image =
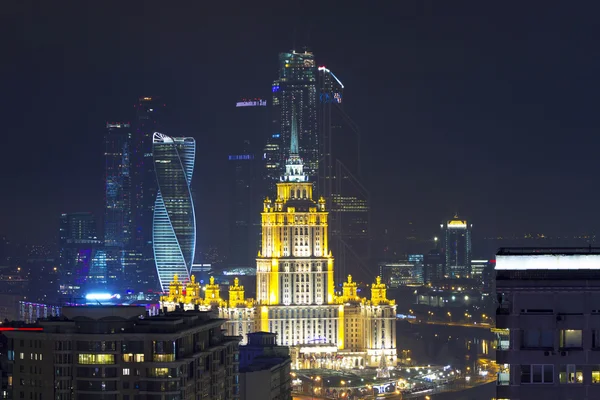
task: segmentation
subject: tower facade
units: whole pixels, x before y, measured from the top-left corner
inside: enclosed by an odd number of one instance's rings
[[[135,252],[130,255],[129,263],[137,265],[136,275],[143,278],[138,280],[141,289],[156,288],[158,284],[154,268],[153,251],[153,219],[157,190],[157,183],[154,169],[153,148],[153,133],[162,130],[166,105],[157,97],[146,96],[140,98],[135,106],[136,112],[135,128],[133,138],[134,149],[132,166],[134,191],[133,196],[133,220],[134,225],[133,236]]]
[[[454,218],[441,225],[444,232],[445,274],[451,278],[466,277],[471,275],[471,231],[472,225],[469,225],[468,221],[460,218],[456,214]]]
[[[131,181],[130,166],[132,146],[132,135],[129,123],[107,123],[105,135],[105,205],[104,238],[106,247],[123,248],[130,245],[132,216],[131,203]]]
[[[326,199],[330,217],[329,223],[331,236],[330,247],[337,260],[339,279],[351,272],[366,280],[369,276],[370,244],[370,194],[361,182],[360,154],[361,144],[360,129],[344,110],[344,85],[332,71],[324,66],[318,66],[318,112],[319,142],[321,158],[319,165],[319,177],[318,181],[319,195]]]
[[[60,290],[62,294],[70,295],[78,293],[87,282],[91,270],[93,270],[93,260],[98,252],[103,252],[103,241],[97,237],[96,222],[94,214],[89,212],[78,212],[74,213],[63,213],[60,217],[59,240],[59,252]]]
[[[278,144],[274,139],[271,143],[279,145],[280,153],[280,166],[284,166],[284,161],[290,157],[290,148],[292,124],[292,113],[296,113],[300,151],[299,155],[304,161],[304,166],[311,181],[315,181],[317,176],[319,163],[319,147],[317,117],[317,69],[313,53],[308,51],[298,52],[292,51],[279,54],[279,76],[272,84],[273,104],[274,135],[281,135],[273,138],[278,139]],[[278,175],[282,172],[277,170]]]
[[[228,161],[232,186],[231,190],[230,211],[229,215],[230,221],[230,249],[229,262],[236,266],[248,267],[254,264],[254,260],[258,246],[259,232],[259,221],[258,212],[260,208],[262,187],[262,181],[260,177],[260,161],[253,150],[250,140],[244,140],[237,152],[228,156]]]
[[[156,268],[161,289],[165,292],[175,276],[179,276],[184,281],[189,280],[191,268],[194,258],[196,239],[196,229],[194,207],[191,191],[191,184],[195,158],[195,140],[189,137],[181,138],[174,138],[155,132],[153,136],[153,154],[157,184],[158,188],[154,207],[153,234],[152,238]]]
[[[135,271],[128,261],[132,252],[132,234],[133,230],[132,207],[132,182],[131,163],[133,147],[131,127],[129,123],[118,122],[116,123],[107,123],[104,140],[105,150],[105,203],[104,226],[104,241],[105,245],[104,262],[94,261],[95,266],[90,273],[90,281],[96,282],[96,286],[100,287],[110,281],[114,289],[125,286],[129,287]],[[95,257],[96,261],[103,257]],[[103,264],[103,268],[98,267]]]

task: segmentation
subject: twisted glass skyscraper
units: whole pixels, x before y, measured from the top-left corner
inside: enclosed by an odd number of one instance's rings
[[[155,132],[153,136],[153,155],[158,189],[154,208],[153,223],[153,242],[154,256],[161,289],[164,291],[168,290],[168,286],[173,280],[174,275],[178,275],[181,281],[188,281],[195,251],[196,233],[194,206],[190,188],[195,158],[195,140],[189,137],[181,138],[174,138]]]

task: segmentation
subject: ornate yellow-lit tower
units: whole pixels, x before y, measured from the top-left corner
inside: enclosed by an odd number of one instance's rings
[[[161,298],[161,306],[172,309],[185,302],[184,308],[217,309],[220,317],[229,320],[225,324],[228,334],[241,336],[243,345],[249,332],[266,331],[276,333],[278,345],[290,346],[293,369],[316,368],[358,368],[367,366],[396,365],[395,302],[387,299],[386,288],[379,278],[372,286],[371,300],[359,296],[357,283],[349,276],[340,293],[335,294],[334,279],[334,259],[328,247],[328,216],[324,198],[313,200],[313,186],[304,173],[303,163],[298,154],[298,132],[294,110],[292,110],[292,128],[290,156],[286,163],[286,170],[277,186],[276,199],[265,199],[262,215],[262,244],[257,257],[257,300],[244,299],[244,289],[236,278],[230,287],[228,303],[220,298],[220,288],[213,278],[205,288],[205,299],[199,297],[200,290],[194,280],[186,285],[176,280],[170,285],[170,294]]]
[[[328,215],[323,198],[313,201],[313,185],[305,174],[302,161],[298,154],[298,135],[295,115],[292,115],[292,129],[290,153],[285,172],[277,186],[277,197],[273,200],[266,198],[262,215],[262,245],[257,258],[257,296],[259,324],[260,330],[278,333],[279,344],[289,346],[325,344],[340,349],[344,348],[343,319],[343,307],[336,303],[335,299],[333,270],[334,260],[328,249]]]

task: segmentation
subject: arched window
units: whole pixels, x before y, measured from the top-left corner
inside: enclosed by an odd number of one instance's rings
[[[307,198],[307,192],[305,188],[303,191],[303,198]]]

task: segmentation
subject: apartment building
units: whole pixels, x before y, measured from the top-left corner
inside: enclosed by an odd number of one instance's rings
[[[10,379],[13,399],[46,400],[86,399],[91,400],[165,400],[204,399],[239,400],[238,350],[239,338],[224,336],[222,329],[224,320],[211,318],[211,314],[195,310],[166,313],[151,317],[145,316],[145,307],[129,306],[86,306],[82,307],[63,307],[62,316],[42,320],[34,327],[4,332],[9,341],[8,358],[13,367]]]
[[[496,331],[500,337],[496,359],[501,368],[498,378],[497,399],[591,400],[600,398],[600,248],[503,248],[498,252],[496,260],[496,288],[499,306],[496,317]]]

